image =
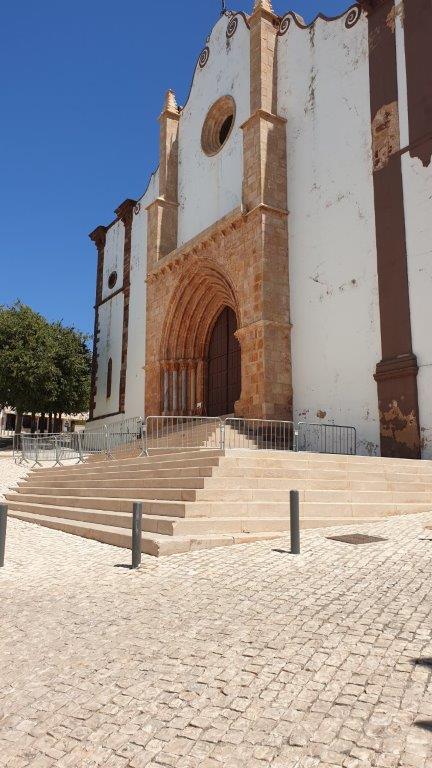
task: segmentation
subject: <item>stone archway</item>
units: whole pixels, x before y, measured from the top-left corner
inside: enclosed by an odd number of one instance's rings
[[[233,327],[231,337],[240,323],[238,303],[231,283],[221,270],[209,261],[201,260],[183,275],[171,296],[162,334],[160,352],[161,378],[161,403],[160,410],[163,414],[180,415],[208,414],[209,381],[208,377],[209,363],[208,357],[213,331],[225,311]],[[227,403],[234,404],[233,393],[240,395],[240,384],[235,381],[228,380]],[[234,356],[237,350],[240,359],[240,346],[235,337],[226,353]],[[240,360],[235,370],[238,376],[240,369]]]

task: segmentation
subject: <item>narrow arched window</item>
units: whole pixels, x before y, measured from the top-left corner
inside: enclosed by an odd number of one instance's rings
[[[112,381],[112,358],[109,358],[108,362],[107,371],[107,372],[106,395],[107,399],[111,397]]]

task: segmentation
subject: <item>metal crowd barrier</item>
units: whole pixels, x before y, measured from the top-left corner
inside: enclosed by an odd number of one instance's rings
[[[43,462],[51,462],[55,467],[73,461],[79,463],[94,455],[104,455],[109,459],[121,458],[127,455],[149,455],[151,451],[193,449],[205,448],[226,450],[235,449],[294,451],[355,455],[357,447],[356,431],[354,427],[327,424],[310,424],[302,421],[297,425],[290,421],[263,419],[228,418],[197,416],[150,416],[145,419],[138,417],[121,420],[81,432],[38,435],[16,435],[14,441],[14,455],[17,462],[33,462],[33,466],[42,466]]]
[[[296,450],[296,440],[294,423],[289,421],[264,419],[226,418],[224,422],[224,448],[231,449],[274,450],[289,451]]]
[[[83,462],[85,458],[94,455],[106,455],[107,458],[112,459],[123,456],[136,450],[141,456],[144,452],[144,433],[143,420],[138,417],[123,420],[82,432],[64,433],[54,433],[42,435],[18,435],[14,446],[16,461],[26,462],[33,462],[33,466],[42,466],[44,462],[49,462],[56,466],[61,466],[67,461]]]
[[[357,449],[357,433],[354,427],[338,425],[324,424],[316,424],[299,422],[297,432],[297,451],[329,454],[356,455]]]
[[[145,423],[145,451],[146,455],[152,450],[158,449],[211,448],[221,448],[223,440],[223,421],[220,417],[190,416],[148,416]]]

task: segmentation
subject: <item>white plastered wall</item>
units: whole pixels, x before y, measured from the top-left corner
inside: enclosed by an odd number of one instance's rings
[[[123,283],[124,257],[124,224],[120,221],[116,221],[107,231],[104,255],[103,281],[102,294],[102,301],[110,295],[122,287]],[[117,274],[117,280],[113,288],[109,288],[108,283],[109,276],[115,271]]]
[[[179,126],[179,245],[183,244],[241,204],[243,168],[243,135],[240,127],[250,114],[250,34],[243,19],[239,16],[237,31],[231,39],[226,38],[228,19],[223,16],[213,29],[208,44],[210,52],[208,61],[204,68],[197,66],[190,95],[182,113]],[[226,144],[216,156],[208,157],[203,151],[201,145],[201,132],[206,115],[215,101],[224,95],[231,95],[236,103],[235,125]]]
[[[432,163],[426,168],[418,158],[411,158],[409,151],[402,154],[402,169],[407,248],[412,337],[413,350],[417,357],[419,367],[418,382],[419,408],[422,448],[422,458],[432,460],[432,232],[431,228],[432,216]],[[409,142],[406,71],[405,66],[404,34],[401,16],[396,16],[396,36],[398,71],[398,89],[400,120],[401,148],[407,147]]]
[[[124,300],[123,293],[119,293],[110,300],[99,306],[99,326],[98,361],[96,387],[96,407],[94,413],[94,418],[112,413],[117,413],[119,408],[119,389],[121,362]],[[112,375],[111,396],[107,399],[107,377],[108,361],[111,357],[112,361]]]
[[[107,231],[104,253],[102,300],[106,302],[98,308],[99,330],[99,339],[97,347],[97,355],[96,406],[94,412],[94,417],[117,412],[119,408],[119,392],[123,319],[123,294],[115,293],[123,286],[124,250],[124,224],[120,221],[116,221]],[[112,358],[112,381],[110,398],[106,398],[108,360]],[[113,272],[117,272],[117,279],[113,288],[109,288],[108,283],[109,277]],[[117,294],[110,299],[111,294]]]
[[[147,212],[146,207],[157,197],[159,180],[157,171],[151,178],[150,183],[145,193],[139,200],[138,212],[133,215],[131,259],[129,318],[125,413],[126,417],[144,416],[145,379],[146,311],[147,238]]]
[[[279,39],[278,66],[279,111],[287,120],[290,290],[291,301],[294,419],[357,426],[359,453],[373,455],[379,453],[379,421],[377,387],[373,377],[381,352],[371,150],[367,19],[363,16],[352,29],[345,28],[345,18],[328,22],[319,19],[311,29],[301,29],[292,21],[287,34]]]

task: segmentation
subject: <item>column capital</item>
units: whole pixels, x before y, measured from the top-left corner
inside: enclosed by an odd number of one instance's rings
[[[126,226],[132,222],[133,214],[133,210],[137,203],[137,201],[132,199],[126,199],[115,209],[115,213],[119,220],[121,220],[125,226]]]
[[[102,251],[105,247],[106,241],[106,237],[108,229],[106,226],[100,225],[89,234],[89,238],[95,243],[98,252]]]

